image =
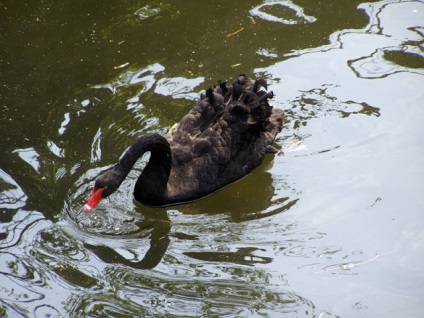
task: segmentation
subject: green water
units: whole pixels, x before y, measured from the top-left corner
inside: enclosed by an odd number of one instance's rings
[[[9,1],[0,4],[0,214],[0,317],[410,317],[421,317],[424,292],[424,199],[424,129],[424,3],[420,1],[383,1],[377,2],[304,0],[267,2],[189,1],[120,1],[112,4],[98,1]],[[284,156],[269,156],[254,173],[201,201],[169,208],[151,209],[134,202],[132,196],[133,185],[147,158],[141,159],[118,191],[89,214],[81,212],[96,177],[114,163],[139,135],[148,132],[163,133],[189,111],[202,91],[219,79],[230,81],[241,72],[266,78],[275,94],[273,105],[286,111],[287,122],[276,143],[284,149]]]

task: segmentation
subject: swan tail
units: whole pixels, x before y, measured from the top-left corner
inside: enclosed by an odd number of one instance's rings
[[[264,87],[266,91],[268,87],[266,80],[262,78],[258,78],[255,82],[252,89],[253,92],[257,93],[260,88],[260,87]]]
[[[269,119],[272,113],[273,107],[268,103],[268,99],[274,98],[274,94],[272,91],[268,92],[259,89],[262,87],[267,89],[268,85],[265,79],[260,78],[253,82],[242,73],[233,83],[233,92],[232,97],[240,102],[234,104],[231,110],[240,114],[246,112],[248,113],[247,122],[249,130],[257,131],[257,133],[264,132],[269,130],[268,126],[270,122]]]

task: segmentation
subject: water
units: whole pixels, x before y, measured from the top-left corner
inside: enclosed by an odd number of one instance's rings
[[[1,53],[0,178],[0,317],[343,317],[421,317],[424,292],[423,180],[424,172],[424,134],[422,129],[424,90],[424,3],[419,1],[341,2],[290,1],[233,3],[188,1],[156,2],[123,1],[111,6],[97,1],[49,2],[33,3],[13,3],[1,5],[2,41]],[[150,209],[132,201],[132,187],[147,158],[142,159],[118,191],[89,215],[81,212],[96,176],[111,166],[142,132],[164,132],[189,111],[201,91],[218,79],[230,80],[240,72],[267,78],[275,94],[274,105],[286,110],[287,122],[276,143],[285,150],[283,156],[268,157],[254,173],[204,200],[172,208]]]

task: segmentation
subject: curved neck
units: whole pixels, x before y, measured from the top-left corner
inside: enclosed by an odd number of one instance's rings
[[[151,154],[149,161],[143,170],[136,183],[134,192],[134,196],[137,201],[150,205],[155,205],[160,202],[163,202],[166,197],[167,190],[167,186],[172,164],[171,150],[168,141],[163,137],[157,134],[147,134],[140,137],[128,150],[121,159],[118,165],[120,165],[127,175],[135,163],[145,152],[150,152]]]
[[[149,133],[142,136],[138,138],[136,142],[129,148],[121,159],[120,158],[119,165],[128,173],[137,160],[145,153],[150,151],[153,156],[157,156],[169,158],[169,163],[171,163],[170,150],[170,146],[167,140],[163,137],[158,134],[153,133]],[[171,167],[169,164],[169,171]]]

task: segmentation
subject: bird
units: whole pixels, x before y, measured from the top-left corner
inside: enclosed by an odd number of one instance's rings
[[[267,100],[275,96],[272,91],[267,92],[268,86],[266,80],[262,78],[252,80],[245,74],[239,74],[231,84],[219,81],[204,92],[195,106],[176,124],[164,135],[149,133],[140,136],[128,149],[117,164],[96,179],[90,198],[83,208],[84,212],[89,212],[103,199],[108,197],[117,190],[128,174],[137,160],[146,152],[150,152],[150,158],[136,181],[134,189],[134,198],[143,205],[151,207],[162,207],[187,203],[201,199],[244,177],[260,165],[267,153],[277,153],[278,151],[273,145],[277,135],[283,129],[284,111],[271,105]]]

